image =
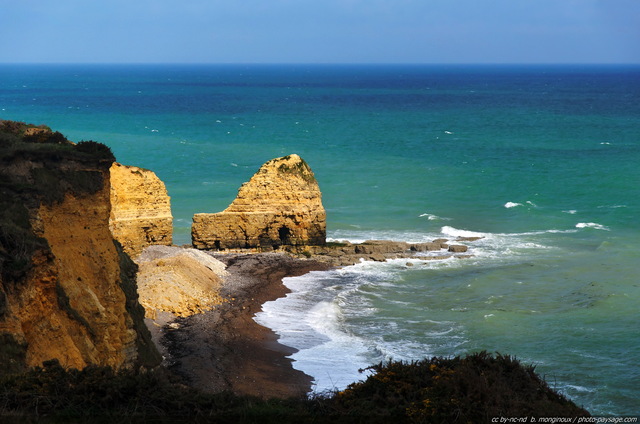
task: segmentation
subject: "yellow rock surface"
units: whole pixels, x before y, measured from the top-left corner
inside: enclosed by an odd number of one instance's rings
[[[90,364],[109,365],[117,368],[131,364],[137,359],[136,342],[137,334],[133,327],[132,319],[125,307],[126,299],[120,284],[120,268],[117,252],[108,227],[109,205],[108,184],[104,189],[93,195],[78,197],[67,195],[61,204],[41,206],[32,227],[39,229],[37,235],[46,238],[51,250],[49,254],[41,251],[33,258],[34,265],[33,270],[23,284],[24,289],[16,294],[12,308],[14,315],[10,321],[16,325],[11,332],[27,343],[26,366],[36,366],[49,359],[56,358],[66,367],[82,368]]]
[[[202,252],[193,249],[171,248],[159,246],[153,246],[138,258],[139,271],[137,279],[140,302],[145,308],[147,318],[155,319],[158,311],[169,312],[175,315],[183,317],[206,311],[223,302],[219,294],[219,289],[223,278],[227,273],[223,263]]]
[[[135,283],[135,264],[116,246],[109,227],[111,205],[109,169],[114,158],[108,147],[92,141],[75,144],[54,133],[26,129],[27,135],[43,135],[35,141],[21,135],[26,124],[0,120],[0,133],[11,142],[0,146],[0,292],[0,374],[18,372],[28,367],[41,365],[43,361],[56,359],[65,367],[83,368],[88,365],[111,366],[117,368],[141,365],[157,365],[161,358],[144,323],[144,312],[137,299]]]
[[[114,238],[120,242],[126,252],[133,257],[137,256],[147,245],[172,245],[172,217],[169,197],[164,183],[151,171],[136,167],[114,163],[110,168],[111,182],[111,204],[110,227]]]
[[[214,214],[202,213],[194,215],[192,229],[192,241],[195,248],[202,249],[253,248],[271,248],[283,245],[313,245],[324,244],[326,239],[326,214],[321,201],[321,193],[314,175],[307,163],[297,155],[293,154],[285,157],[274,159],[264,164],[252,178],[240,187],[237,197],[226,210]]]

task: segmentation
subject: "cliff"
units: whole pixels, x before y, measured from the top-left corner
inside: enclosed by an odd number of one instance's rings
[[[321,201],[321,193],[314,175],[307,163],[296,154],[271,160],[264,164],[248,182],[242,185],[235,200],[223,212],[211,214],[203,213],[193,215],[192,240],[194,247],[201,249],[213,249],[220,250],[238,248],[256,248],[268,250],[284,245],[324,245],[326,238],[326,214]]]
[[[125,166],[114,162],[110,169],[111,188],[110,193],[111,208],[110,221],[110,228],[114,238],[119,242],[127,253],[133,257],[138,256],[147,245],[172,245],[172,217],[169,197],[165,185],[152,171],[132,166]]]
[[[114,160],[112,153],[106,146],[91,141],[74,144],[45,127],[38,128],[10,121],[0,121],[0,341],[0,361],[4,366],[0,372],[12,372],[38,365],[47,360],[56,359],[65,367],[82,368],[91,364],[120,368],[141,364],[150,365],[158,363],[160,359],[143,321],[144,311],[137,299],[135,276],[136,266],[114,241],[109,229],[110,199],[109,169]]]

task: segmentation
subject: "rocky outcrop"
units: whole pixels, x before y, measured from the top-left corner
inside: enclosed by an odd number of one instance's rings
[[[383,261],[394,259],[410,258],[423,261],[440,260],[451,258],[468,258],[473,255],[459,255],[468,251],[468,246],[460,244],[449,244],[448,240],[438,239],[431,242],[419,243],[413,243],[385,240],[371,240],[355,244],[347,242],[332,242],[322,246],[306,246],[302,248],[287,247],[286,249],[289,253],[303,257],[311,258],[317,261],[327,263],[333,266],[348,266],[364,261]],[[474,241],[480,238],[468,239],[457,239],[456,242],[465,242]]]
[[[326,214],[321,201],[321,193],[314,175],[307,163],[297,155],[293,154],[285,157],[274,159],[264,164],[252,178],[240,188],[237,197],[228,208],[222,212],[213,214],[203,213],[193,215],[192,240],[194,247],[201,249],[213,249],[217,250],[257,248],[263,250],[269,250],[284,245],[324,245],[326,238]]]
[[[143,321],[144,312],[137,299],[135,280],[136,267],[113,239],[109,227],[110,201],[109,169],[114,157],[106,146],[93,142],[70,143],[59,134],[49,131],[27,131],[28,125],[0,120],[0,341],[0,361],[3,365],[0,373],[18,371],[26,367],[39,365],[45,360],[56,359],[65,367],[81,368],[91,364],[111,366],[117,368],[141,364],[152,365],[158,363],[160,359]]]
[[[172,245],[172,217],[169,197],[164,183],[151,171],[141,168],[114,163],[110,168],[111,186],[110,197],[111,201],[110,228],[114,238],[121,244],[126,252],[133,257],[138,256],[147,245]]]
[[[148,318],[155,319],[158,312],[167,312],[180,317],[185,317],[204,312],[223,302],[223,298],[219,294],[223,278],[227,275],[224,264],[206,253],[195,249],[190,249],[171,246],[151,246],[146,248],[136,260],[139,266],[138,279],[138,290],[140,297],[140,302],[144,307]]]

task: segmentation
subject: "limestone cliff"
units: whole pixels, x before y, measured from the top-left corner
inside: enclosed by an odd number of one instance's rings
[[[0,372],[10,372],[41,364],[44,360],[57,359],[66,367],[81,368],[90,364],[124,367],[139,364],[156,364],[160,359],[143,321],[144,311],[137,299],[135,280],[136,267],[113,239],[109,229],[110,199],[109,169],[114,159],[107,146],[93,142],[70,143],[60,134],[47,130],[30,130],[28,125],[0,120],[0,342],[0,362],[4,367]]]
[[[297,155],[293,154],[285,157],[274,159],[264,164],[252,178],[240,188],[237,197],[227,209],[220,213],[210,214],[203,213],[194,215],[192,229],[192,241],[195,248],[202,249],[256,248],[269,249],[283,245],[323,245],[326,239],[326,214],[321,201],[321,193],[314,175],[307,163]]]
[[[125,166],[115,162],[110,168],[111,186],[110,198],[111,203],[110,227],[114,238],[121,244],[126,252],[133,257],[138,256],[147,245],[172,245],[172,217],[169,197],[165,185],[152,171],[132,166]]]

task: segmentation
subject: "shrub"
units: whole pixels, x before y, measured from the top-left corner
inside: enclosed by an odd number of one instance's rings
[[[433,358],[408,363],[400,362],[382,363],[368,368],[374,373],[364,381],[352,384],[346,390],[308,399],[275,399],[265,400],[226,393],[206,394],[184,386],[164,368],[116,371],[103,367],[88,367],[81,371],[64,369],[54,360],[21,375],[0,380],[0,415],[20,413],[32,416],[74,417],[91,416],[114,417],[150,417],[155,416],[230,419],[244,419],[250,422],[349,422],[476,423],[491,422],[491,418],[500,416],[525,417],[553,416],[558,417],[588,416],[587,412],[552,390],[534,372],[534,366],[523,366],[512,357],[481,352],[462,358]]]
[[[75,149],[80,152],[91,154],[98,158],[108,160],[114,161],[115,159],[114,155],[109,147],[101,143],[90,140],[91,141],[81,141],[76,145]]]
[[[548,387],[544,381],[536,375],[534,366],[523,366],[514,358],[498,354],[494,357],[485,351],[462,358],[435,358],[407,363],[401,362],[380,363],[367,369],[375,373],[363,382],[351,384],[346,390],[337,393],[329,402],[338,414],[345,414],[405,417],[411,422],[445,423],[490,422],[492,417],[505,416],[519,417],[562,416],[588,416],[588,413]]]

